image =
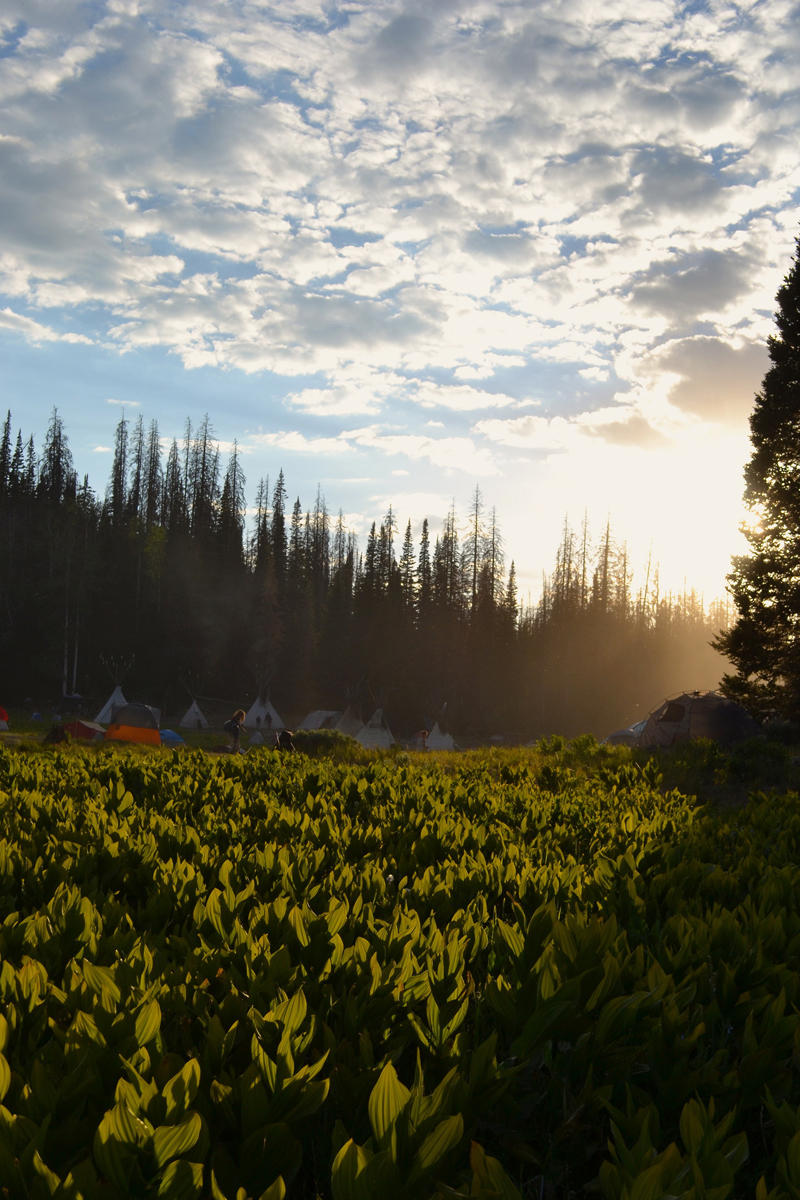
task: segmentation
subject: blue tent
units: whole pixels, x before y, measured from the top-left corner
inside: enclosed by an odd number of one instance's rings
[[[174,748],[185,745],[184,739],[179,735],[173,731],[168,729],[162,729],[160,732],[162,744]]]

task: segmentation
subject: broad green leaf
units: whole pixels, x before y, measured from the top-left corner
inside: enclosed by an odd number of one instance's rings
[[[340,1150],[333,1163],[331,1173],[331,1181],[333,1200],[371,1200],[363,1174],[370,1159],[365,1150],[350,1139]]]
[[[197,1200],[202,1190],[203,1172],[202,1164],[189,1162],[185,1160],[178,1160],[169,1164],[165,1169],[160,1180],[157,1195],[165,1200]]]
[[[286,1195],[286,1188],[282,1177],[280,1175],[266,1190],[262,1192],[259,1200],[283,1200]]]
[[[699,1152],[705,1133],[705,1124],[700,1107],[695,1100],[691,1100],[683,1108],[680,1120],[680,1127],[681,1137],[685,1148],[688,1153],[695,1154]]]
[[[48,1195],[53,1197],[62,1185],[62,1180],[45,1164],[37,1150],[35,1150],[33,1156],[33,1166],[36,1173],[43,1182]]]
[[[415,1156],[408,1180],[409,1184],[429,1175],[436,1170],[449,1151],[461,1141],[464,1131],[462,1114],[458,1114],[442,1120],[424,1140]]]
[[[213,1169],[212,1168],[210,1176],[212,1200],[229,1200],[221,1189],[218,1183]]]
[[[5,1097],[11,1082],[11,1073],[9,1065],[4,1055],[0,1054],[0,1101],[2,1101]]]
[[[100,1174],[108,1177],[124,1195],[128,1194],[130,1164],[134,1161],[132,1152],[113,1135],[112,1128],[111,1114],[107,1113],[102,1120],[95,1134],[93,1145],[93,1157]]]
[[[140,1011],[137,1017],[135,1027],[135,1034],[138,1046],[143,1047],[149,1043],[160,1029],[161,1021],[161,1011],[158,1002],[154,999],[144,1006]]]
[[[469,1076],[469,1083],[471,1088],[476,1088],[485,1084],[495,1073],[493,1066],[495,1056],[497,1040],[497,1034],[493,1033],[474,1051],[470,1065]]]
[[[499,1160],[487,1155],[485,1159],[485,1167],[491,1190],[504,1200],[522,1200],[521,1194],[503,1168]]]
[[[185,1156],[198,1141],[202,1128],[202,1120],[198,1113],[186,1113],[178,1124],[171,1126],[163,1126],[156,1128],[152,1136],[155,1162],[159,1169],[171,1159]]]
[[[633,1186],[630,1192],[631,1200],[661,1200],[664,1196],[663,1178],[664,1172],[664,1164],[660,1161],[641,1172],[634,1181]]]
[[[83,966],[84,977],[87,983],[97,995],[105,998],[113,1004],[119,1003],[121,996],[120,990],[115,981],[113,974],[108,968],[98,967],[88,961],[84,961]],[[111,1008],[111,1003],[107,1006]]]
[[[375,1138],[380,1145],[384,1144],[387,1134],[391,1132],[392,1126],[409,1101],[411,1092],[399,1082],[393,1063],[387,1063],[370,1095],[368,1106],[369,1119]]]
[[[163,1089],[163,1095],[166,1101],[166,1114],[167,1120],[178,1120],[193,1103],[199,1087],[201,1075],[200,1066],[196,1059],[191,1059],[177,1074],[170,1079]]]

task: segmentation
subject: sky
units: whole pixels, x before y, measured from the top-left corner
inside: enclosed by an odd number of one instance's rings
[[[800,212],[800,6],[790,2],[427,0],[423,2],[3,0],[0,28],[0,404],[40,444],[54,405],[65,420],[77,467],[102,495],[110,467],[114,428],[120,417],[155,419],[167,440],[207,412],[223,447],[240,444],[251,501],[259,477],[284,470],[290,494],[311,506],[318,488],[360,535],[392,505],[400,523],[438,525],[452,501],[464,513],[477,485],[497,516],[523,589],[535,597],[567,516],[577,526],[586,514],[598,538],[607,521],[638,564],[652,551],[665,586],[721,595],[731,553],[742,552],[742,468],[748,455],[748,413],[766,366],[775,292],[791,263]]]

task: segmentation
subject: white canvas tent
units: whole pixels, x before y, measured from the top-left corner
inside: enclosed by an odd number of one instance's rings
[[[95,722],[101,724],[110,724],[115,711],[128,704],[121,690],[120,686],[116,686],[114,691],[95,718]]]
[[[393,745],[395,740],[388,727],[383,721],[383,710],[378,708],[370,719],[359,731],[356,735],[356,739],[367,748],[385,749]]]
[[[297,728],[304,730],[310,730],[327,729],[332,728],[335,724],[334,718],[339,718],[342,714],[335,710],[315,710],[307,715]]]
[[[269,699],[258,697],[246,714],[244,724],[246,729],[250,731],[277,731],[286,727]]]
[[[426,741],[427,748],[430,750],[455,750],[456,746],[453,737],[448,733],[443,733],[436,722],[432,729],[428,734]]]
[[[354,710],[352,706],[348,706],[334,726],[335,730],[347,736],[356,737],[363,726],[363,721]]]
[[[190,729],[204,729],[208,728],[208,722],[194,699],[191,705],[179,723],[179,727]]]

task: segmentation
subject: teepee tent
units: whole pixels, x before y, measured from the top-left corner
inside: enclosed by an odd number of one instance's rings
[[[208,722],[194,699],[191,705],[179,723],[179,727],[190,729],[204,729],[208,728]]]
[[[272,705],[270,700],[259,697],[248,710],[244,722],[245,728],[252,731],[277,730],[285,728],[284,723]]]
[[[355,712],[352,706],[348,706],[347,708],[333,727],[338,732],[347,736],[356,737],[363,727],[363,722],[359,715]]]
[[[95,722],[101,724],[108,724],[112,721],[115,711],[123,707],[127,702],[122,692],[121,687],[117,685],[114,691],[95,718]]]
[[[371,718],[357,733],[356,738],[365,748],[376,749],[385,749],[393,745],[395,740],[388,727],[383,721],[383,709],[377,709]]]
[[[455,750],[456,746],[453,737],[448,733],[443,733],[438,724],[439,723],[435,723],[432,729],[427,735],[426,744],[428,750]]]
[[[304,730],[310,730],[329,729],[334,727],[336,718],[337,720],[342,714],[335,710],[315,710],[308,714],[297,728]]]

